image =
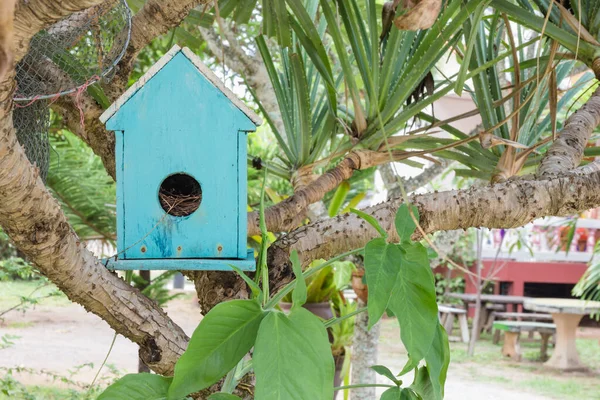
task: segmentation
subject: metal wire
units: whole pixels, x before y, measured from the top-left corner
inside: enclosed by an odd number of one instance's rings
[[[101,79],[110,80],[111,76],[126,50],[131,36],[131,11],[125,0],[109,0],[99,5],[71,15],[34,36],[31,41],[29,51],[16,67],[17,88],[14,98],[13,124],[17,132],[17,136],[31,163],[37,166],[44,181],[49,167],[49,152],[48,131],[50,127],[50,103],[59,97],[68,94],[77,94]]]
[[[131,35],[131,12],[125,0],[113,0],[74,14],[35,35],[31,42],[29,51],[16,67],[18,85],[14,100],[19,103],[42,99],[48,99],[76,92],[80,88],[96,82],[112,73],[126,51]]]

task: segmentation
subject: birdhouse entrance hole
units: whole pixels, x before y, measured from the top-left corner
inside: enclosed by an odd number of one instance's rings
[[[183,173],[179,173],[168,176],[162,183],[159,190],[159,202],[164,211],[173,216],[180,217],[191,215],[199,208],[202,200],[202,190],[198,181],[191,176]]]

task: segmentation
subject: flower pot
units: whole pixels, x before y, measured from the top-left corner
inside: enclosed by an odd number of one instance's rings
[[[368,295],[368,286],[363,283],[363,277],[365,272],[364,269],[356,269],[352,274],[352,287],[355,293],[359,299],[365,303],[367,303]]]
[[[343,369],[345,358],[345,353],[342,354],[338,356],[334,356],[335,367],[334,382],[334,387],[338,387],[342,385],[343,379],[342,372],[343,374]],[[338,394],[341,391],[335,391],[334,394],[333,399],[335,400],[337,398]]]
[[[325,320],[328,320],[334,317],[331,308],[330,302],[323,302],[321,303],[307,303],[302,306],[312,313]],[[289,312],[292,306],[292,303],[280,302],[279,305],[283,312]]]

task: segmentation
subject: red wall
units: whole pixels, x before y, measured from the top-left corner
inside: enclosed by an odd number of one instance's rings
[[[500,260],[496,261],[496,266],[492,269],[495,261],[487,259],[484,263],[484,268],[482,272],[482,277],[488,277],[491,271],[493,277],[493,281],[497,282],[495,292],[497,293],[500,282],[512,282],[511,288],[508,294],[513,295],[520,296],[524,295],[524,287],[525,283],[553,283],[576,284],[586,270],[587,265],[583,263],[553,262],[521,262],[505,260]],[[472,281],[466,278],[466,293],[475,293],[475,287]],[[471,267],[470,270],[475,272],[475,267]]]

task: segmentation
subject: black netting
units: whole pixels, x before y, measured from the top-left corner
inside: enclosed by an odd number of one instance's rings
[[[31,42],[29,51],[17,66],[17,88],[14,100],[16,104],[13,119],[19,141],[25,149],[29,160],[40,168],[41,175],[45,178],[49,163],[49,145],[48,140],[49,118],[49,103],[59,96],[69,94],[76,94],[101,79],[109,79],[116,65],[122,57],[129,42],[131,23],[131,14],[125,0],[110,0],[100,5],[72,15],[35,35]]]

